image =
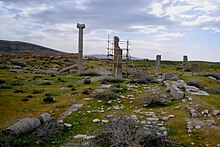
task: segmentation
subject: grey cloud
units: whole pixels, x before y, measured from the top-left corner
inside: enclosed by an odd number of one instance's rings
[[[3,0],[6,4],[8,3],[18,5],[24,5],[21,7],[31,7],[34,5],[38,5],[40,6],[44,4],[52,7],[48,9],[38,13],[30,14],[29,19],[35,23],[40,24],[46,24],[48,25],[72,23],[74,24],[78,22],[86,23],[88,32],[95,29],[107,29],[117,31],[135,31],[131,29],[130,30],[130,26],[135,25],[173,25],[166,17],[162,18],[158,18],[143,11],[142,10],[148,6],[152,2],[141,0],[110,0],[112,1],[104,0],[95,0],[89,1],[84,5],[86,9],[79,9],[73,1],[43,0],[34,0],[30,1],[22,0],[16,1],[18,0]]]

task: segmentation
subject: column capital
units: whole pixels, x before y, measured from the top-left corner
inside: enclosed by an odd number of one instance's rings
[[[77,28],[81,29],[85,28],[85,24],[83,24],[77,23]]]

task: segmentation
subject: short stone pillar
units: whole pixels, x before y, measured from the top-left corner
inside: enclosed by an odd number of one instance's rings
[[[185,54],[183,57],[183,66],[182,71],[186,71],[187,69],[188,58]]]
[[[156,58],[156,69],[160,68],[161,62],[161,55],[157,55]]]
[[[192,64],[192,72],[198,72],[199,70],[199,65],[197,64]]]
[[[122,78],[122,49],[120,49],[119,44],[119,37],[115,36],[114,37],[114,74],[116,78]]]
[[[85,28],[85,24],[81,24],[77,23],[77,28],[79,28],[79,32],[78,45],[78,53],[79,51],[78,56],[78,74],[81,74],[83,70],[83,29]]]

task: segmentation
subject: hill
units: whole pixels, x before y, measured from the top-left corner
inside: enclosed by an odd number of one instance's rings
[[[26,51],[41,52],[47,52],[52,56],[60,56],[61,52],[62,51],[58,51],[54,49],[52,49],[45,47],[34,44],[24,42],[16,41],[12,41],[0,40],[0,53],[11,54],[18,54],[22,51]]]

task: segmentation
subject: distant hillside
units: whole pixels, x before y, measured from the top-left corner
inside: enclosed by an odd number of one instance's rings
[[[113,59],[113,57],[111,56],[107,57],[107,55],[103,54],[93,54],[91,55],[87,55],[85,56],[94,57],[100,59]],[[141,58],[131,57],[131,60],[143,60]],[[124,59],[125,59],[124,55],[123,58]]]
[[[0,40],[0,53],[11,54],[18,54],[22,51],[30,51],[43,52],[47,52],[51,55],[49,56],[60,56],[61,54],[61,52],[56,50],[41,46],[29,43],[17,41],[12,41]]]

